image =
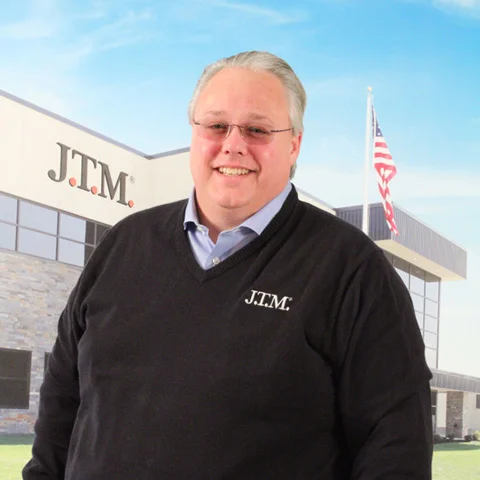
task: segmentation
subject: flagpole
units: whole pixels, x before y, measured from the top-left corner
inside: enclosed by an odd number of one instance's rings
[[[368,180],[371,158],[371,154],[370,154],[372,142],[372,117],[371,119],[372,111],[372,87],[368,87],[367,101],[366,124],[365,147],[364,183],[364,197],[362,221],[362,230],[367,236],[369,232],[369,220],[368,197]]]

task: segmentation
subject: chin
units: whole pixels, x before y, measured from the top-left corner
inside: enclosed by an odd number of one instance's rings
[[[219,193],[215,194],[210,197],[212,202],[217,205],[223,208],[228,209],[236,209],[243,208],[247,206],[252,203],[252,198],[248,195],[239,195],[238,192],[231,192],[227,193]]]

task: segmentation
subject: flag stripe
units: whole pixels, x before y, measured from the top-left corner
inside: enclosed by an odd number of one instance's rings
[[[374,107],[372,105],[373,139],[373,161],[374,167],[377,173],[377,179],[378,187],[382,200],[386,222],[390,230],[396,235],[398,235],[398,230],[394,218],[394,214],[392,201],[389,187],[389,183],[396,174],[397,170],[389,149],[379,126]]]

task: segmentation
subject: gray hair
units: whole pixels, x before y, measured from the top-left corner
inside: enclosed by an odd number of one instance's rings
[[[198,98],[201,92],[208,82],[219,72],[225,68],[232,68],[237,67],[250,69],[256,71],[266,71],[276,76],[281,82],[286,89],[289,108],[289,115],[294,135],[298,135],[304,131],[303,118],[306,106],[306,93],[301,82],[289,64],[282,59],[268,52],[258,51],[247,51],[231,56],[227,58],[223,58],[207,66],[204,70],[195,87],[188,109],[188,116],[191,123],[193,120],[195,107]],[[293,165],[290,175],[292,179],[297,165]]]

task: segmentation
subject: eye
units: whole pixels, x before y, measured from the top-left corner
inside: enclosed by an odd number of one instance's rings
[[[207,126],[208,129],[214,132],[225,132],[228,128],[229,127],[225,124],[221,123],[214,123]]]
[[[247,126],[246,128],[246,132],[250,135],[258,137],[261,136],[265,136],[269,134],[270,132],[266,129],[261,127],[255,126]]]

